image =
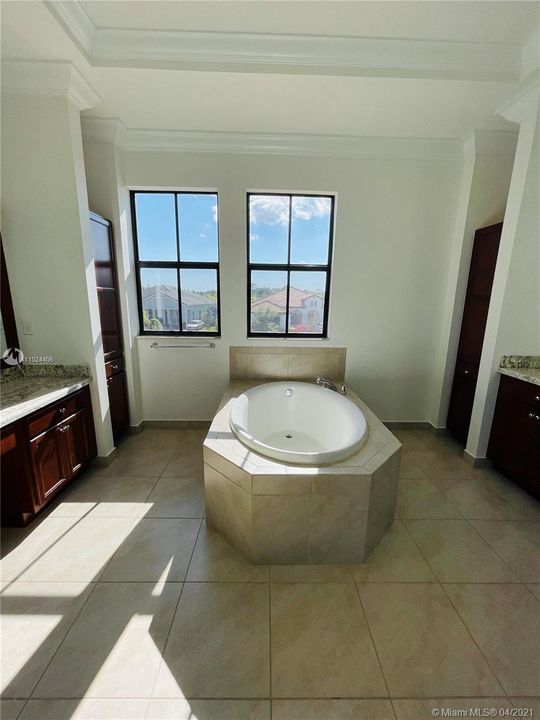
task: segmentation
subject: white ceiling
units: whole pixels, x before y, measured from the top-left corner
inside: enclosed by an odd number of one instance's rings
[[[435,80],[423,71],[411,77],[389,70],[381,78],[367,66],[347,72],[311,69],[306,74],[293,65],[280,68],[237,64],[224,73],[215,59],[209,69],[195,69],[188,63],[159,67],[136,61],[108,60],[78,48],[83,45],[59,21],[54,3],[5,1],[0,4],[2,15],[2,58],[73,62],[104,100],[85,114],[96,117],[121,119],[127,128],[264,133],[308,133],[387,137],[462,138],[475,129],[509,129],[514,127],[494,114],[518,91],[518,77],[456,79],[443,68]],[[455,52],[455,42],[470,43],[471,52],[480,43],[503,43],[518,49],[538,23],[540,2],[337,2],[267,0],[206,2],[120,2],[84,0],[78,7],[83,21],[93,31],[104,32],[109,54],[127,38],[136,49],[137,34],[131,35],[127,28],[164,31],[185,31],[346,35],[350,37],[442,41],[435,47],[437,63],[443,64],[445,47]],[[413,44],[416,57],[423,57],[424,43]],[[488,51],[498,53],[498,45],[485,45]],[[395,65],[407,60],[398,53]],[[181,44],[183,35],[171,39]],[[257,34],[248,40],[258,42]],[[113,32],[98,29],[118,28]]]
[[[464,2],[397,2],[381,0],[377,2],[342,2],[274,0],[253,0],[246,2],[227,0],[203,2],[175,2],[105,1],[84,0],[81,4],[96,27],[206,31],[310,34],[389,38],[431,39],[453,41],[520,43],[533,25],[538,23],[540,8],[536,2]]]

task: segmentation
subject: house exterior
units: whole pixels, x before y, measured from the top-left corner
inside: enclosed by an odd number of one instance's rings
[[[161,324],[161,329],[165,331],[178,331],[179,325],[178,290],[176,286],[164,285],[142,287],[142,300],[143,312],[149,321],[156,320]],[[216,302],[200,294],[182,290],[181,297],[183,328],[189,323],[195,321],[204,321],[209,312],[215,311]]]
[[[290,310],[289,325],[289,331],[306,332],[320,332],[324,311],[324,299],[320,294],[301,290],[290,286],[289,293],[289,306]],[[275,313],[276,320],[279,324],[279,332],[285,332],[285,326],[287,295],[287,288],[284,288],[270,295],[251,302],[252,317],[259,313]]]

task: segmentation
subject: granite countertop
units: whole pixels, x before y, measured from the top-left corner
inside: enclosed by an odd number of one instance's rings
[[[4,427],[76,391],[89,384],[91,380],[88,369],[84,366],[51,366],[48,373],[44,372],[32,372],[32,368],[17,369],[4,371],[0,383],[0,427]]]
[[[498,372],[536,385],[540,385],[540,356],[503,356]]]

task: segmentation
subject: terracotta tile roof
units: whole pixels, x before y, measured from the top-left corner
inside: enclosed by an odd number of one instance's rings
[[[259,298],[251,303],[251,308],[264,308],[268,303],[279,308],[284,312],[286,308],[286,302],[287,292],[286,288],[282,288],[282,289],[268,296]],[[290,287],[289,296],[289,304],[290,308],[299,308],[304,307],[303,301],[311,297],[322,297],[317,293],[303,291],[293,287]]]
[[[160,294],[174,300],[178,300],[178,290],[176,286],[164,285],[160,285],[158,286],[151,286],[143,288],[142,291],[143,299],[148,298],[159,293]],[[212,299],[199,294],[184,290],[182,290],[181,295],[182,304],[187,305],[206,305],[215,303]]]

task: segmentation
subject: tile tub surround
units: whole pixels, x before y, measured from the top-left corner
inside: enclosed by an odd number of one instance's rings
[[[13,422],[58,400],[90,383],[91,378],[88,366],[82,365],[65,366],[61,365],[43,365],[37,366],[29,365],[20,369],[16,368],[3,371],[0,377],[0,427],[4,427]]]
[[[345,376],[346,355],[346,348],[275,347],[253,346],[232,346],[230,350],[230,380],[252,379],[259,380],[279,379],[300,380],[314,380],[317,376],[321,376],[336,380]]]
[[[396,502],[401,444],[353,392],[349,391],[348,398],[362,409],[368,424],[368,439],[356,454],[334,464],[319,467],[290,465],[261,456],[240,443],[229,428],[230,405],[243,391],[260,383],[253,380],[231,382],[216,414],[204,443],[204,475],[206,510],[209,523],[249,560],[259,564],[339,564],[364,562],[392,523]]]

